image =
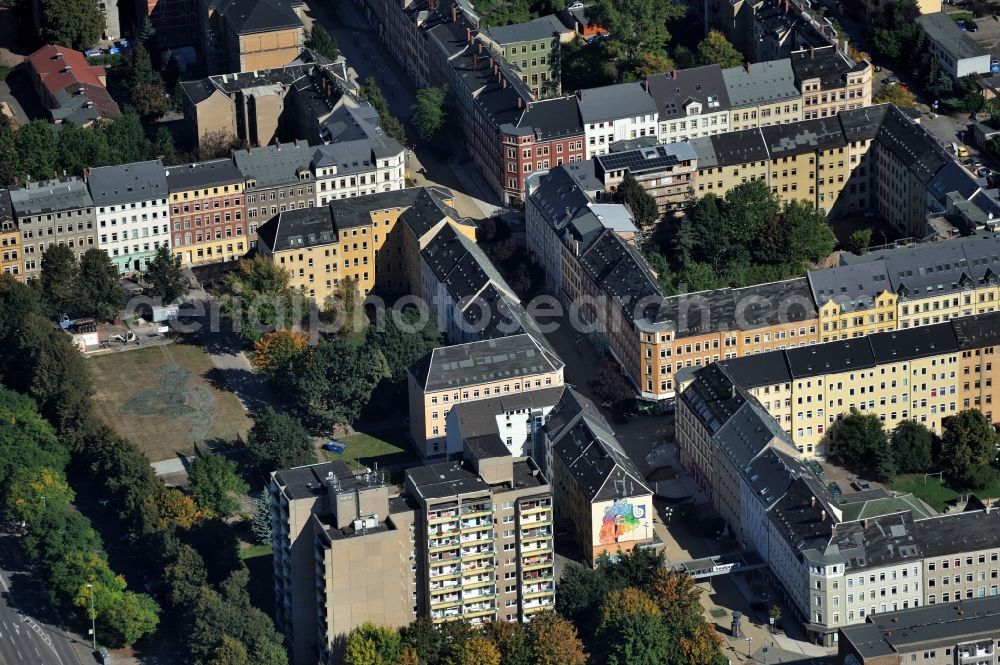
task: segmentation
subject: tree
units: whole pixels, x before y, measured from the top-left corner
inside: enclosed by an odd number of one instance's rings
[[[132,90],[128,108],[138,114],[147,124],[163,116],[171,106],[162,84],[151,84],[147,83],[138,86]]]
[[[997,461],[997,443],[998,435],[986,417],[979,410],[966,410],[942,419],[942,433],[941,450],[942,468],[950,484],[957,488],[981,489],[993,481],[992,466]]]
[[[259,413],[254,415],[254,424],[248,434],[246,442],[248,460],[252,467],[263,473],[285,468],[304,465],[315,461],[315,452],[312,440],[300,421],[293,416],[276,411],[270,407],[266,407]]]
[[[83,254],[80,263],[77,287],[82,308],[86,308],[96,317],[103,320],[112,320],[124,306],[125,294],[119,280],[118,271],[105,250],[89,249]]]
[[[882,85],[873,99],[873,104],[893,104],[901,108],[914,108],[916,105],[916,99],[912,92],[905,86],[896,84],[898,85]]]
[[[854,231],[850,234],[848,242],[848,249],[853,253],[860,255],[870,246],[872,237],[872,230],[868,228],[862,228]]]
[[[296,357],[291,364],[288,379],[288,391],[299,413],[310,426],[322,428],[337,424],[348,424],[356,420],[371,397],[372,392],[380,381],[391,376],[383,354],[367,338],[360,346],[354,347],[342,335],[327,341],[322,341],[313,349]]]
[[[915,0],[893,0],[884,6],[882,13],[877,16],[871,32],[873,46],[876,52],[889,59],[895,60],[922,52],[924,33],[916,19],[921,14]]]
[[[175,488],[166,488],[157,494],[159,500],[157,505],[159,517],[158,529],[162,530],[175,526],[184,529],[190,529],[208,515],[198,506],[192,498]]]
[[[887,437],[881,441],[875,451],[874,464],[875,478],[881,482],[886,483],[891,482],[895,477],[898,472],[898,469],[893,451]]]
[[[135,112],[127,111],[118,117],[100,124],[100,129],[105,135],[109,149],[111,163],[120,164],[142,161],[152,156],[152,146],[146,135],[139,116]]]
[[[718,64],[722,68],[739,67],[743,62],[743,56],[726,38],[724,34],[717,30],[711,30],[708,34],[699,44],[697,48],[697,57],[700,65]]]
[[[267,492],[263,492],[255,501],[254,508],[254,512],[251,518],[250,529],[255,541],[259,544],[267,545],[271,543],[271,508],[269,496]]]
[[[359,89],[359,94],[364,100],[369,102],[378,113],[382,129],[391,137],[403,144],[407,144],[405,129],[401,122],[391,114],[386,100],[373,76],[368,76]]]
[[[413,651],[417,657],[420,663],[437,663],[444,657],[445,646],[442,634],[428,618],[418,618],[409,624],[400,629],[400,637],[405,649]]]
[[[576,629],[569,621],[554,613],[543,611],[533,616],[528,628],[530,661],[536,665],[586,665],[588,658]]]
[[[501,661],[501,655],[499,650],[492,641],[480,635],[475,635],[462,646],[459,665],[500,665]]]
[[[166,242],[157,248],[143,276],[146,294],[152,297],[159,297],[162,304],[168,304],[187,294],[190,287],[189,281],[182,270],[180,257],[172,255]]]
[[[313,26],[306,41],[306,46],[321,55],[334,61],[338,59],[340,55],[338,45],[336,41],[319,22],[314,22]]]
[[[831,254],[835,245],[835,239],[824,214],[811,205],[797,200],[785,204],[780,217],[780,252],[777,263],[800,265],[804,262],[813,263]]]
[[[308,346],[308,339],[304,333],[280,330],[267,333],[259,338],[254,344],[254,349],[251,359],[253,366],[259,371],[272,376],[287,369],[293,358],[305,350]]]
[[[529,646],[527,625],[515,622],[501,621],[492,621],[483,626],[483,634],[499,649],[500,665],[533,665],[534,661]]]
[[[57,176],[58,140],[51,124],[43,120],[33,120],[18,129],[14,136],[14,142],[17,154],[17,170],[13,175],[20,176],[29,176],[37,181]]]
[[[15,519],[35,524],[45,510],[64,511],[69,507],[75,496],[62,472],[46,467],[41,468],[25,468],[17,472],[3,488],[7,513]]]
[[[369,326],[366,330],[365,335],[372,348],[379,349],[390,371],[389,380],[395,382],[405,381],[408,367],[431,350],[440,346],[441,338],[436,319],[429,317],[421,326],[419,314],[414,308],[408,308],[398,311],[386,312],[385,318],[376,326]]]
[[[661,53],[671,37],[666,24],[683,16],[685,12],[684,5],[670,1],[662,2],[655,0],[637,0],[626,3],[616,2],[612,0],[600,0],[585,7],[586,15],[589,21],[608,29],[609,35],[603,45],[608,56],[615,61],[621,63],[630,63],[644,53]]]
[[[605,404],[616,404],[634,398],[635,393],[618,364],[606,362],[599,372],[591,379],[589,386],[596,396],[600,397]]]
[[[342,334],[351,335],[357,333],[365,326],[364,301],[359,284],[358,278],[354,276],[347,276],[340,280],[327,302],[327,306],[324,312],[324,317],[329,323],[338,326],[337,331]]]
[[[906,420],[899,423],[893,431],[891,437],[891,446],[898,471],[902,473],[922,473],[930,470],[933,462],[932,457],[932,451],[934,447],[934,435],[927,427],[915,420]]]
[[[978,112],[983,108],[985,101],[977,82],[976,75],[967,75],[955,81],[953,92],[954,97],[949,97],[943,100],[944,105],[948,108],[954,110],[972,114]]]
[[[260,255],[240,260],[240,267],[226,276],[222,290],[222,313],[233,322],[234,331],[245,343],[252,344],[266,332],[290,328],[299,323],[307,312],[304,297],[290,286],[290,274],[285,268]]]
[[[402,647],[399,634],[395,629],[379,626],[367,622],[351,631],[346,640],[344,659],[344,665],[395,665],[399,659]]]
[[[85,128],[68,121],[64,121],[58,134],[58,142],[56,162],[57,167],[75,175],[82,175],[87,168],[107,165],[109,161],[109,152],[106,140],[102,133]]]
[[[667,635],[662,626],[660,619],[661,612],[655,601],[641,590],[630,587],[610,591],[601,605],[601,617],[598,629],[598,640],[605,645],[604,662],[615,665],[666,665],[667,645],[666,641]]]
[[[124,591],[120,596],[117,601],[109,606],[103,618],[100,631],[103,640],[114,646],[130,646],[144,636],[153,633],[159,623],[159,606],[150,596],[129,591]]]
[[[657,74],[672,71],[678,68],[675,61],[663,53],[656,53],[651,52],[641,54],[637,59],[636,63],[632,71],[636,78],[641,79]]]
[[[875,414],[871,413],[864,414],[856,410],[852,409],[850,413],[831,427],[829,433],[830,441],[834,443],[837,454],[846,465],[856,468],[867,469],[876,457],[878,451],[886,445],[886,435],[883,424]]]
[[[11,488],[21,474],[39,473],[44,469],[49,469],[53,473],[64,469],[69,459],[68,453],[57,438],[53,427],[41,416],[34,401],[13,391],[0,387],[0,489],[0,497],[5,497],[9,504],[20,495]]]
[[[216,453],[206,453],[196,458],[192,463],[188,473],[191,493],[195,501],[202,509],[210,511],[216,515],[226,517],[236,513],[241,506],[235,495],[245,494],[249,489],[249,485],[237,475],[235,463]]]
[[[220,643],[213,652],[211,658],[208,662],[208,665],[251,665],[248,659],[249,657],[246,648],[241,643],[226,634]]]
[[[593,609],[597,607],[607,591],[607,581],[602,572],[572,562],[567,567],[559,581],[559,592],[556,596],[556,610],[559,615],[567,617],[579,625],[583,624]]]
[[[46,309],[54,316],[70,315],[74,317],[81,305],[79,295],[75,288],[79,275],[79,268],[75,254],[69,247],[61,244],[57,245],[53,244],[48,246],[42,256],[41,265],[41,289],[46,305]]]
[[[637,225],[641,229],[648,229],[659,220],[660,216],[657,202],[630,173],[626,173],[625,177],[615,190],[614,195],[614,202],[627,204],[632,211]]]
[[[415,101],[411,109],[412,120],[421,138],[427,140],[432,138],[446,122],[446,117],[444,105],[448,92],[445,86],[424,88],[417,91]]]
[[[89,49],[100,39],[105,27],[104,17],[96,3],[78,2],[71,0],[44,0],[41,5],[42,19],[42,37],[45,42],[63,45],[82,51]]]

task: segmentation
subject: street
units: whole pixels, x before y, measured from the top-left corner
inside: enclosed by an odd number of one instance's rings
[[[44,590],[36,579],[32,578],[23,565],[23,559],[11,534],[3,533],[0,537],[0,665],[79,665],[83,663],[73,646],[74,642],[81,645],[84,652],[90,652],[89,646],[81,644],[81,640],[20,611],[32,613],[50,606]]]

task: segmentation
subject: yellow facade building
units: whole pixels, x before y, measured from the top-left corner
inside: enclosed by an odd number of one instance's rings
[[[7,274],[21,281],[25,280],[21,237],[21,233],[15,220],[9,192],[5,189],[0,191],[0,274]]]
[[[833,116],[842,111],[871,106],[872,97],[873,68],[870,63],[863,61],[856,63],[834,44],[825,47],[804,49],[793,52],[790,59],[797,86],[802,91],[803,119],[812,119]]]

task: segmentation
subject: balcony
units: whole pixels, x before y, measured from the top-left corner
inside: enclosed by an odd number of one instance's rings
[[[457,593],[453,593],[449,594],[441,595],[431,597],[430,602],[432,608],[443,609],[447,607],[456,606],[460,605],[462,600],[461,594]]]
[[[452,565],[454,566],[432,567],[429,572],[429,577],[436,578],[459,574],[459,567]]]
[[[463,517],[476,516],[484,516],[492,513],[493,508],[491,502],[485,502],[481,503],[464,505],[461,509],[460,513]]]
[[[459,538],[455,537],[444,537],[442,538],[437,538],[429,539],[428,544],[428,548],[432,553],[433,551],[456,546],[460,544]]]
[[[543,501],[525,502],[520,505],[520,511],[522,515],[551,509],[551,500],[545,500]]]
[[[471,543],[484,542],[491,542],[494,538],[494,534],[492,530],[488,531],[481,531],[470,534],[463,534],[460,539],[461,544],[464,545]]]
[[[534,528],[522,530],[521,534],[522,540],[543,538],[547,538],[552,535],[552,531],[550,527],[537,527],[539,528]]]
[[[431,617],[434,622],[438,622],[450,619],[461,617],[461,612],[460,608],[456,607],[445,610],[431,610]]]
[[[526,569],[531,568],[536,568],[546,566],[551,566],[553,560],[550,554],[547,556],[535,556],[522,558],[522,567]]]
[[[461,522],[461,527],[463,530],[472,529],[479,527],[493,527],[493,519],[473,518],[471,519],[463,519]]]
[[[461,566],[461,570],[465,574],[482,571],[491,571],[495,568],[495,564],[493,560],[478,559],[480,560],[468,561],[464,561]]]
[[[534,542],[530,542],[522,546],[521,549],[522,554],[527,554],[551,551],[551,545],[547,539]]]
[[[447,523],[444,523],[428,528],[428,538],[440,538],[449,535],[457,534],[459,530],[457,522],[451,522]]]
[[[455,508],[451,508],[446,510],[436,511],[428,513],[428,521],[431,523],[435,523],[456,518],[458,515],[458,510]]]
[[[496,589],[492,586],[488,586],[486,587],[482,587],[470,589],[463,591],[463,599],[466,600],[489,596],[491,597],[496,595]]]
[[[551,523],[550,514],[536,512],[531,514],[523,516],[520,521],[522,528],[529,526],[536,525],[547,524]]]
[[[547,596],[523,602],[523,608],[526,613],[533,610],[537,611],[538,610],[552,605],[552,601],[551,597]]]
[[[433,581],[430,584],[430,588],[431,592],[439,591],[458,587],[459,583],[457,579],[449,579],[451,580]]]
[[[550,583],[548,584],[535,584],[522,586],[522,593],[525,598],[551,594],[554,592],[554,585]]]
[[[462,548],[461,554],[462,558],[479,556],[484,555],[492,556],[494,553],[492,546],[477,546],[479,547]]]

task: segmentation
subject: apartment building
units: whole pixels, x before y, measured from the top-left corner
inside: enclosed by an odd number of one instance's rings
[[[657,137],[659,129],[656,103],[640,82],[618,84],[578,91],[576,95],[585,136],[586,159],[608,153],[612,143],[649,136]]]
[[[406,290],[410,294],[422,298],[429,304],[437,294],[436,290],[428,292],[424,283],[426,276],[425,262],[421,255],[430,242],[438,237],[441,230],[447,226],[474,243],[476,236],[476,225],[470,220],[462,217],[450,206],[451,196],[450,191],[433,188],[425,188],[414,201],[415,202],[400,215],[402,234],[400,249],[395,250],[398,259],[401,250]],[[387,258],[392,259],[392,251]]]
[[[790,60],[797,87],[801,90],[804,120],[833,116],[842,111],[871,106],[873,81],[873,66],[867,62],[856,63],[836,45],[798,50],[790,54]]]
[[[980,315],[953,319],[951,323],[956,332],[960,352],[959,363],[959,373],[961,381],[959,385],[959,397],[962,409],[974,408],[983,412],[990,422],[994,422],[992,410],[1000,396],[996,394],[997,387],[994,385],[992,361],[997,352],[997,333],[991,327],[991,317]]]
[[[165,171],[170,200],[171,248],[185,266],[237,259],[243,256],[248,248],[244,193],[245,182],[243,175],[231,159],[219,159],[168,167]]]
[[[561,43],[573,40],[574,32],[567,28],[555,15],[546,15],[524,23],[486,28],[482,33],[485,40],[501,50],[506,61],[517,70],[523,81],[530,89],[534,97],[540,99],[558,95],[561,89],[560,50]]]
[[[894,329],[898,326],[897,313],[899,297],[892,286],[887,268],[884,261],[871,261],[821,270],[807,271],[807,278],[816,305],[820,335],[818,341],[825,342],[840,339],[849,339]]]
[[[894,665],[898,663],[919,661],[931,665],[992,665],[997,662],[997,649],[996,638],[1000,631],[1000,600],[993,598],[982,598],[952,604],[903,609],[870,617],[866,623],[841,629],[839,633],[837,660],[852,665]]]
[[[938,603],[954,603],[997,593],[998,513],[971,501],[962,512],[929,517],[909,496],[896,497],[877,492],[861,492],[835,500],[824,485],[799,459],[777,420],[768,415],[768,396],[750,386],[751,373],[782,373],[764,355],[710,365],[694,372],[677,404],[676,426],[681,458],[744,545],[755,549],[766,563],[812,641],[834,645],[838,628],[862,622],[882,613]],[[933,394],[929,386],[915,389],[913,395]],[[793,408],[798,408],[800,396],[792,395]],[[865,340],[879,339],[879,333]]]
[[[941,69],[955,79],[970,75],[980,74],[989,75],[991,71],[991,55],[978,41],[974,39],[947,14],[941,11],[939,2],[938,7],[931,13],[922,12],[916,19],[926,35],[925,48],[937,62]]]
[[[21,237],[21,233],[14,216],[9,190],[3,189],[0,193],[0,273],[10,275],[19,280],[25,279]]]
[[[405,217],[415,224],[426,215],[433,217],[435,211],[450,210],[451,191],[434,188],[410,188],[331,201],[327,204],[279,212],[257,229],[258,252],[289,271],[292,286],[320,304],[336,293],[345,279],[353,280],[362,298],[376,288],[391,293],[409,292],[413,288],[408,276],[419,269],[419,253],[410,251],[404,225],[397,222]],[[471,235],[475,227],[455,214],[455,223]]]
[[[99,248],[105,251],[121,274],[145,270],[160,245],[170,248],[169,192],[162,160],[149,161],[90,169],[85,177],[94,203]]]
[[[416,531],[418,535],[418,613],[436,623],[460,620],[476,625],[491,621],[529,621],[534,613],[554,607],[552,491],[547,481],[531,458],[512,458],[503,444],[493,439],[479,439],[467,444],[464,463],[452,461],[406,470],[405,491],[418,505]]]
[[[446,417],[448,454],[460,454],[464,448],[501,445],[511,456],[539,458],[536,449],[536,442],[550,414],[557,405],[565,389],[561,387],[555,387],[473,401],[453,407]],[[545,474],[544,462],[539,461],[538,465]]]
[[[615,556],[638,547],[654,546],[652,490],[619,443],[611,428],[594,404],[571,388],[564,388],[555,406],[548,415],[540,436],[537,458],[543,460],[554,489],[556,519],[567,519],[572,526],[572,535],[592,567],[603,554]]]
[[[99,118],[115,118],[121,115],[119,108],[106,89],[107,77],[105,67],[91,64],[83,53],[64,46],[45,45],[24,59],[31,84],[53,123],[68,121],[80,126],[89,126]]]
[[[505,191],[509,197],[519,197],[526,189],[525,182],[531,173],[547,170],[563,164],[570,164],[583,161],[585,153],[585,135],[578,108],[578,102],[576,96],[568,96],[527,103],[524,110],[515,123],[500,125],[501,139],[504,150],[504,169]]]
[[[695,178],[698,167],[698,157],[693,147],[686,141],[664,145],[654,145],[597,156],[595,160],[595,176],[604,183],[605,192],[610,193],[622,182],[627,174],[635,178],[648,194],[656,200],[659,212],[678,211],[690,206],[695,201]]]
[[[250,149],[233,151],[233,161],[244,177],[244,188],[247,222],[247,234],[250,247],[256,246],[257,227],[281,212],[315,206],[315,183],[312,165],[312,150],[307,141],[299,140],[289,144],[277,143]]]
[[[763,126],[796,122],[804,119],[802,94],[795,84],[795,76],[789,59],[782,59],[723,69],[722,74],[730,104],[729,132]]]
[[[408,624],[417,617],[417,505],[407,496],[392,495],[381,475],[372,471],[357,473],[344,462],[336,461],[271,472],[268,490],[270,494],[276,623],[291,647],[292,662],[298,665],[326,662],[339,639],[365,622],[398,627]]]
[[[370,126],[372,130],[352,139],[343,135],[338,142],[314,147],[312,157],[312,166],[316,180],[315,205],[320,206],[337,199],[401,190],[406,187],[405,158],[404,148],[394,139]]]
[[[295,59],[305,42],[305,30],[296,4],[279,0],[223,0],[216,2],[201,0],[199,5],[200,32],[201,36],[200,51],[209,73],[225,72],[229,73],[246,72],[283,66]]]
[[[95,213],[93,200],[84,180],[76,177],[32,182],[8,190],[15,219],[21,232],[24,273],[26,280],[40,275],[42,256],[48,247],[54,245],[65,245],[74,251],[78,258],[89,249],[97,247],[95,228]]]
[[[730,103],[721,67],[715,64],[648,76],[644,82],[645,88],[654,100],[658,115],[658,128],[657,138],[660,143],[669,144],[729,131]]]
[[[546,344],[530,334],[519,334],[435,349],[413,364],[408,370],[410,435],[418,452],[425,458],[443,455],[447,449],[447,417],[452,408],[459,404],[505,395],[562,386],[564,364]]]

